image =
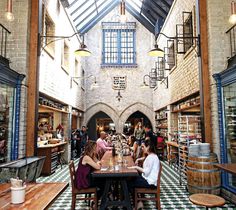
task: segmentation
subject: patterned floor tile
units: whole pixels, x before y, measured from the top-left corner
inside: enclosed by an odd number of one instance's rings
[[[162,162],[163,166],[163,169],[161,181],[161,205],[163,210],[202,210],[206,208],[202,207],[198,207],[192,204],[188,199],[189,195],[186,190],[186,187],[182,185],[181,187],[179,184],[179,178],[175,169],[170,167],[167,162]],[[56,173],[52,174],[51,176],[45,177],[40,177],[36,182],[70,182],[70,179],[68,166],[64,165],[62,169],[57,169]],[[71,188],[69,187],[53,204],[49,210],[71,210]],[[236,210],[236,206],[228,202],[221,208],[211,208],[211,210]],[[89,209],[85,202],[76,202],[76,210],[84,210]],[[144,210],[156,210],[155,205],[151,202],[144,202]],[[78,160],[79,159],[75,160],[75,165],[78,165]]]

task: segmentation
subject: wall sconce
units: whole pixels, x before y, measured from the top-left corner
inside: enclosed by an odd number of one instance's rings
[[[229,18],[229,22],[233,25],[235,25],[236,23],[236,4],[233,0],[231,3],[231,16]]]
[[[83,57],[92,55],[91,54],[91,53],[87,48],[87,47],[84,43],[84,35],[77,32],[75,33],[70,36],[54,36],[44,35],[40,35],[40,41],[39,45],[41,48],[39,55],[40,53],[41,55],[41,51],[45,49],[45,47],[52,43],[60,40],[67,39],[74,37],[76,35],[80,35],[82,37],[82,41],[81,43],[79,39],[78,39],[80,43],[80,48],[74,52],[76,56],[77,55],[81,56]],[[44,38],[52,38],[55,40],[50,41],[43,46],[41,46],[42,44],[42,39]]]
[[[6,20],[10,22],[14,21],[15,17],[14,19],[14,15],[12,11],[12,0],[7,0],[7,9],[4,16],[5,16]]]
[[[71,77],[70,88],[72,88],[73,80],[74,79],[85,79],[94,78],[94,82],[91,84],[90,89],[92,90],[98,88],[99,88],[99,84],[98,84],[95,76],[94,75],[90,75],[86,77]]]
[[[155,42],[154,49],[150,50],[148,53],[149,56],[158,57],[164,57],[164,51],[158,47],[157,42],[157,37],[160,35],[162,35],[169,39],[173,40],[177,40],[177,41],[182,39],[185,40],[183,39],[188,39],[197,40],[198,53],[198,57],[200,57],[200,35],[199,35],[196,37],[186,37],[188,36],[181,37],[175,36],[177,37],[172,37],[168,36],[163,33],[159,33],[155,35]]]
[[[144,75],[143,78],[143,82],[141,86],[140,86],[142,89],[150,87],[151,88],[156,88],[157,86],[157,82],[159,81],[166,86],[167,89],[168,87],[168,77],[163,77],[160,81],[160,77],[157,76],[155,77],[148,75]],[[149,80],[149,85],[146,81],[146,78],[150,79]]]
[[[127,16],[125,14],[125,0],[121,0],[120,7],[120,22],[122,23],[126,23],[127,19]]]

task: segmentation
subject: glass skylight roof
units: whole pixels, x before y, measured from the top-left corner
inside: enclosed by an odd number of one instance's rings
[[[100,20],[106,15],[113,9],[120,4],[121,0],[68,0],[69,6],[67,9],[67,11],[77,30],[81,33],[86,33],[90,29]],[[159,18],[165,19],[167,15],[172,4],[173,0],[125,0],[126,6],[126,10],[130,13],[139,21],[150,31],[154,33],[155,25]]]

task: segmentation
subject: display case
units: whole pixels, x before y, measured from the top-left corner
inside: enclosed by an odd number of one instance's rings
[[[217,85],[218,103],[219,127],[220,141],[221,163],[236,163],[236,69],[235,65],[230,68],[218,74],[215,74],[214,76]],[[222,172],[222,183],[223,187],[232,192],[236,194],[236,176],[232,174],[226,172]]]
[[[180,184],[186,184],[187,180],[187,169],[188,153],[188,149],[191,142],[191,141],[195,140],[197,143],[197,141],[201,141],[201,130],[200,117],[198,113],[192,114],[182,114],[180,113],[178,117],[178,134],[179,156],[179,180]]]

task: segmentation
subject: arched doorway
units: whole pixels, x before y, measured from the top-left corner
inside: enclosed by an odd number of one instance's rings
[[[151,127],[152,125],[150,121],[147,116],[142,113],[143,112],[137,111],[135,112],[129,116],[124,125],[123,132],[128,135],[132,135],[134,133],[134,129],[136,125],[138,122],[142,122],[142,125],[147,125],[148,123]]]
[[[91,140],[95,140],[99,137],[99,133],[102,131],[109,132],[115,131],[115,125],[112,119],[105,113],[101,111],[99,112],[98,112],[90,118],[90,119],[87,124],[89,137]]]

